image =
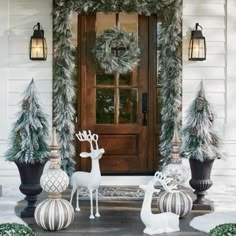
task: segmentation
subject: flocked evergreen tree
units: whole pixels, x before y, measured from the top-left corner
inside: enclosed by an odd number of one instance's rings
[[[214,118],[211,106],[207,100],[205,94],[203,86],[203,82],[201,82],[201,86],[196,98],[195,98],[190,107],[186,119],[186,124],[182,132],[182,137],[181,156],[187,158],[196,159],[202,161],[211,159],[222,158],[222,154],[220,149],[221,143],[219,138],[215,131],[213,126]]]
[[[24,93],[24,97],[21,106],[21,111],[17,114],[18,118],[14,124],[11,132],[9,148],[6,153],[6,159],[10,161],[17,161],[26,163],[45,162],[48,157],[49,151],[47,143],[48,133],[48,124],[45,113],[44,114],[38,101],[37,94],[33,78],[29,85],[26,89]]]

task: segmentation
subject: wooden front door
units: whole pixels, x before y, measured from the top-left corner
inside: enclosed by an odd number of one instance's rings
[[[80,121],[78,125],[78,130],[90,130],[99,135],[99,147],[105,148],[105,153],[100,162],[101,170],[103,174],[152,174],[157,168],[158,159],[157,155],[158,139],[157,119],[156,70],[156,17],[152,16],[148,17],[136,14],[115,13],[111,14],[96,13],[92,15],[83,15],[78,17],[78,49],[79,55],[78,74],[79,72],[78,95],[79,101],[78,106]],[[120,74],[110,75],[104,73],[95,62],[92,56],[91,51],[95,45],[96,36],[104,30],[114,27],[114,25],[118,25],[125,30],[138,33],[139,37],[139,46],[141,50],[141,59],[138,67],[131,72],[123,75]],[[79,170],[90,170],[90,160],[82,159],[78,157],[77,161]],[[89,150],[89,146],[84,143],[78,143],[78,152]]]

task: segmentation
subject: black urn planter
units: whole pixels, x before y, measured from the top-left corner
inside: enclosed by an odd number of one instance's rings
[[[21,184],[19,187],[20,191],[25,195],[26,195],[25,199],[27,202],[27,206],[21,213],[21,217],[33,217],[36,206],[35,206],[37,199],[37,195],[41,193],[42,189],[40,185],[40,178],[42,174],[45,163],[33,163],[35,164],[27,163],[23,163],[16,161],[15,162],[16,166],[17,165],[20,175],[21,180]]]
[[[209,200],[208,202],[205,198],[206,193],[207,194],[206,190],[208,190],[213,184],[212,180],[210,179],[211,175],[212,165],[213,167],[214,160],[206,160],[202,162],[198,160],[192,159],[189,160],[190,163],[191,173],[191,179],[189,182],[190,186],[196,191],[194,192],[197,196],[196,200],[192,203],[195,205],[199,205],[204,206],[197,209],[207,209],[211,210],[212,208],[209,204]]]

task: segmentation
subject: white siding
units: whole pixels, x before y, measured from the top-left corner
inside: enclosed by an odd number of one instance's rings
[[[227,40],[227,75],[226,92],[226,115],[225,138],[225,149],[227,153],[228,158],[227,162],[231,164],[226,167],[227,171],[222,172],[224,173],[229,172],[229,170],[232,171],[232,175],[235,175],[236,163],[236,108],[235,104],[236,98],[236,44],[235,46],[236,38],[236,13],[235,15],[236,9],[236,0],[227,0],[227,14],[226,18],[227,24],[227,34],[226,32]],[[219,166],[219,173],[221,169],[221,166]]]
[[[20,108],[19,103],[22,99],[22,93],[31,80],[33,78],[34,78],[39,95],[39,100],[40,100],[44,110],[49,116],[50,125],[51,127],[52,113],[52,0],[43,0],[39,1],[33,0],[0,0],[0,34],[1,40],[0,49],[1,53],[0,62],[0,72],[1,76],[0,97],[1,112],[0,121],[0,181],[9,176],[17,176],[18,172],[14,164],[6,162],[4,159],[4,154],[7,148],[6,144],[12,127],[12,123],[16,121],[16,113]],[[28,56],[29,52],[29,41],[33,31],[33,27],[39,21],[44,30],[48,46],[48,57],[47,61],[30,61]],[[4,138],[2,141],[2,136],[4,133]]]
[[[0,88],[0,108],[1,112],[0,119],[0,165],[1,167],[3,162],[4,164],[4,153],[6,149],[7,137],[8,133],[7,132],[7,124],[8,120],[7,113],[7,85],[9,72],[8,69],[8,36],[9,16],[8,12],[9,6],[8,1],[4,0],[0,0],[0,43],[0,55],[1,53],[0,60],[0,75],[1,75],[0,79],[1,83]],[[0,177],[0,189],[1,189],[4,182],[1,178],[1,176]],[[0,169],[0,176],[1,174],[2,176],[2,171]],[[1,196],[1,192],[0,190],[0,194]]]
[[[199,0],[195,1],[191,0],[184,0],[183,3],[183,113],[184,111],[183,118],[185,115],[185,111],[194,97],[199,87],[200,81],[203,80],[208,99],[213,104],[216,115],[216,119],[217,125],[222,135],[224,133],[226,100],[226,38],[225,33],[226,29],[225,10],[225,0],[219,0],[203,1]],[[206,38],[207,50],[207,60],[198,62],[189,61],[187,55],[188,47],[191,31],[198,22],[203,28],[203,34]]]
[[[235,15],[236,7],[236,1],[234,0],[228,0],[227,13],[228,13],[227,18],[227,25],[228,29],[227,34],[227,46],[228,50],[227,57],[227,134],[226,134],[228,139],[236,141],[236,110],[235,106],[236,94],[236,13]]]
[[[32,78],[34,78],[39,95],[40,100],[45,112],[49,115],[50,124],[51,124],[52,110],[52,0],[47,0],[35,1],[29,0],[9,0],[10,4],[9,11],[9,52],[8,56],[9,60],[8,99],[8,114],[9,122],[8,127],[10,133],[11,124],[16,116],[16,114],[20,107],[18,105],[22,98],[22,93]],[[48,57],[46,61],[33,61],[29,60],[28,51],[30,38],[33,32],[33,27],[39,21],[44,30],[48,46]]]
[[[0,120],[0,142],[3,143],[6,141],[7,135],[7,131],[6,127],[7,121],[7,90],[8,70],[8,59],[7,61],[8,55],[8,23],[9,25],[8,16],[8,2],[4,0],[0,0],[0,7],[1,5],[0,12],[0,22],[3,22],[3,24],[0,24],[0,42],[1,40],[0,46],[0,50],[1,54],[0,59],[0,73],[1,77],[0,96],[0,107],[1,111]],[[1,154],[0,157],[1,159]]]
[[[6,127],[7,121],[7,88],[8,74],[8,70],[4,68],[3,70],[0,66],[1,83],[0,90],[0,107],[1,111],[0,120],[0,140],[1,142],[6,141],[7,135],[7,131]]]
[[[183,117],[189,105],[194,97],[201,79],[203,79],[208,98],[213,105],[216,115],[216,121],[217,127],[224,140],[224,150],[226,154],[226,160],[216,160],[213,171],[214,177],[217,181],[222,180],[221,184],[225,183],[223,176],[235,176],[236,162],[236,111],[235,107],[236,93],[236,84],[235,80],[236,74],[235,66],[236,56],[236,28],[235,24],[236,20],[236,4],[235,0],[207,0],[184,0],[183,17],[183,93]],[[190,62],[187,58],[187,53],[190,31],[197,22],[203,27],[203,33],[206,38],[207,48],[207,60],[202,62]]]
[[[193,0],[189,5],[185,0],[185,3],[183,11],[183,15],[192,17],[193,16],[220,16],[224,17],[225,15],[224,6],[224,2],[223,2],[220,4],[216,4],[216,2],[214,3],[209,4],[208,5],[209,1],[205,1],[204,5],[196,1],[193,2]],[[195,4],[192,3],[196,2],[195,3]]]

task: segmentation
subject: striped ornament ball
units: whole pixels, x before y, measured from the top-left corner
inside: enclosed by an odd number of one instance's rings
[[[171,192],[165,192],[161,193],[158,199],[158,206],[161,212],[171,212],[176,214],[179,215],[180,218],[184,217],[191,211],[192,207],[192,200],[190,196],[185,192],[183,191],[176,191],[178,190]]]
[[[37,207],[34,214],[35,219],[37,224],[43,228],[44,229],[50,231],[55,231],[67,228],[70,225],[74,218],[74,212],[73,208],[69,202],[63,199],[47,199],[40,203]]]

